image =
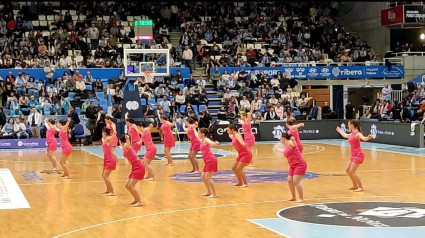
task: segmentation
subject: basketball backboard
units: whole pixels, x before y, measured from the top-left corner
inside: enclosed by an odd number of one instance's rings
[[[124,49],[124,59],[123,57],[124,65],[124,71],[125,77],[140,77],[145,76],[145,71],[149,72],[150,76],[164,76],[166,77],[170,75],[170,56],[169,49]]]

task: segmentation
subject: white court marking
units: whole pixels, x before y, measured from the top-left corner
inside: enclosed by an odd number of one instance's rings
[[[0,168],[0,209],[12,209],[31,208],[20,188],[13,176],[11,172],[8,168]]]
[[[130,217],[114,220],[93,225],[84,227],[77,229],[61,234],[57,235],[51,238],[57,238],[62,237],[79,232],[106,225],[117,223],[130,220],[160,215],[174,214],[176,213],[190,211],[200,210],[213,208],[217,208],[238,206],[256,204],[260,204],[282,202],[288,202],[287,198],[286,200],[259,201],[253,202],[236,203],[219,205],[198,207],[173,210],[148,214]],[[410,196],[398,195],[391,196],[365,196],[361,199],[374,198],[397,198],[404,197],[402,198],[421,197],[425,197],[425,195]],[[323,200],[342,199],[348,199],[359,198],[356,196],[349,197],[334,197],[330,198],[330,197],[317,198],[305,199],[305,201]]]

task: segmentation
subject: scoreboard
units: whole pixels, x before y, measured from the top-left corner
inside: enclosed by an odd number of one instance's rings
[[[153,25],[153,21],[151,20],[135,20],[134,23],[135,35],[135,39],[138,40],[153,40],[153,28],[152,30]]]

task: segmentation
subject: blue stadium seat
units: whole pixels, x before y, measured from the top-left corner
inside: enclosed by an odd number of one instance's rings
[[[81,112],[81,108],[79,107],[75,107],[75,112],[78,114],[82,113]]]
[[[199,112],[203,112],[203,111],[206,106],[207,105],[199,105]]]
[[[145,98],[141,98],[140,102],[142,106],[143,105],[146,105],[146,99]]]
[[[184,84],[179,84],[179,87],[182,92],[184,88]]]
[[[263,103],[260,108],[260,112],[264,112],[266,107],[266,104]]]
[[[108,105],[107,104],[107,100],[105,99],[99,99],[100,101],[100,106],[102,107],[106,107],[106,109]]]
[[[77,93],[73,92],[68,92],[68,96],[70,100],[75,100],[75,94]]]
[[[186,108],[186,105],[181,105],[180,109],[180,113],[184,113]]]
[[[148,104],[151,105],[151,106],[156,104],[155,98],[149,98],[148,100]]]
[[[162,98],[157,98],[156,102],[161,102],[165,100]]]
[[[93,90],[93,89],[92,85],[85,85],[86,92],[87,91],[88,91],[92,92]]]
[[[105,99],[105,93],[103,92],[96,92],[96,98],[101,99]]]

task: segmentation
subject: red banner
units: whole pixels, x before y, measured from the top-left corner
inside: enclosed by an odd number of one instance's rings
[[[396,24],[402,24],[403,22],[403,6],[398,6],[390,8],[381,10],[381,26],[386,26]]]

